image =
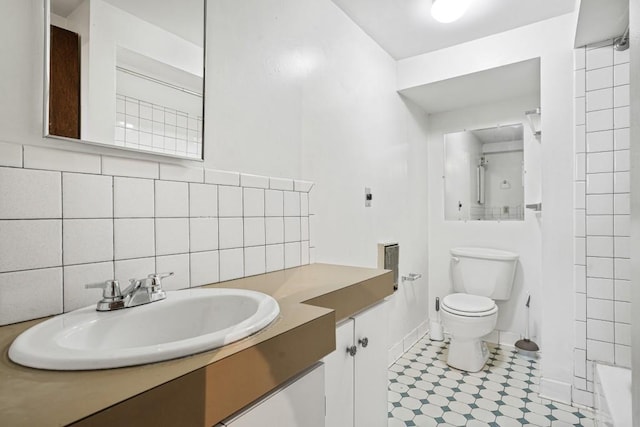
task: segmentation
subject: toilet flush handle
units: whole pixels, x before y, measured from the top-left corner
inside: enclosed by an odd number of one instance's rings
[[[460,262],[460,259],[457,257],[453,256],[452,259],[452,261],[456,263]]]

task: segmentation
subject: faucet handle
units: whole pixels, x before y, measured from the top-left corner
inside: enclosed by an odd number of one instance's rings
[[[153,273],[148,275],[148,279],[150,279],[152,288],[161,288],[162,284],[161,285],[161,280],[163,279],[174,275],[174,272],[169,272],[167,273]]]
[[[117,299],[122,297],[121,289],[117,280],[106,280],[108,281],[97,283],[85,284],[85,289],[93,289],[98,288],[103,289],[103,299]]]

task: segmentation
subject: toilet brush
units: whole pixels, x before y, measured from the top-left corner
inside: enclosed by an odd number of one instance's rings
[[[443,341],[444,339],[443,333],[443,329],[442,325],[440,321],[440,301],[439,297],[436,297],[435,302],[436,320],[431,320],[430,325],[430,339],[433,341]]]
[[[519,340],[514,344],[519,354],[523,355],[523,356],[535,358],[536,356],[536,352],[540,350],[537,344],[529,339],[529,321],[530,301],[531,297],[528,295],[526,303],[526,318],[525,335],[524,339]]]

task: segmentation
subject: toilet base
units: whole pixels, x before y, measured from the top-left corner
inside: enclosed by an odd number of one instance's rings
[[[489,351],[485,342],[480,339],[474,339],[456,338],[452,336],[450,340],[447,362],[450,367],[469,372],[478,372],[484,367],[489,357]]]

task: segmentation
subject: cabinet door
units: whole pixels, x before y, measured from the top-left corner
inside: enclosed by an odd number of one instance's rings
[[[325,427],[324,374],[324,365],[320,364],[314,368],[273,393],[257,402],[237,415],[225,421],[220,425],[231,427],[264,427],[268,426],[289,427]]]
[[[347,348],[353,345],[354,323],[353,319],[349,319],[336,327],[336,350],[324,358],[325,370],[326,410],[326,427],[354,427],[354,357],[347,352]]]
[[[388,316],[386,303],[383,302],[355,316],[355,329],[354,338],[358,349],[355,359],[355,382],[355,427],[386,427],[388,422],[387,407],[387,383],[388,379],[387,368],[387,328]],[[360,340],[367,340],[366,346]]]

